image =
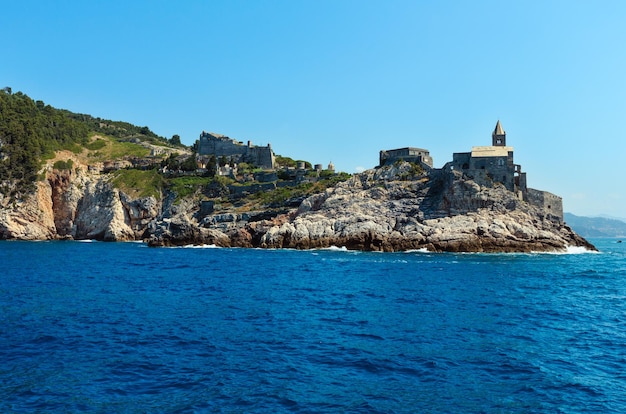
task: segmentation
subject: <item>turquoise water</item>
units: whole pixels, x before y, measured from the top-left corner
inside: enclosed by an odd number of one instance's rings
[[[0,412],[227,412],[374,412],[387,413],[432,412],[626,412],[626,245],[608,239],[592,240],[603,252],[595,254],[495,254],[364,253],[335,250],[304,251],[200,248],[151,249],[140,243],[0,242],[0,259],[4,269],[0,279]]]

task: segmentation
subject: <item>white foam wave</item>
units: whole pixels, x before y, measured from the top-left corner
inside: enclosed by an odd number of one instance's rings
[[[418,249],[414,249],[405,251],[405,253],[433,253],[429,251],[428,252],[427,248],[422,248]]]
[[[338,251],[345,252],[349,250],[344,246],[338,247],[333,245],[327,248],[323,248],[319,250],[332,251]]]
[[[599,253],[598,251],[590,250],[582,246],[570,246],[568,245],[564,251],[541,252],[532,252],[530,253],[537,254],[560,255],[585,254],[595,254]]]
[[[180,246],[181,248],[196,249],[216,249],[221,248],[213,244],[208,244],[210,245],[204,244],[202,245],[188,245]]]
[[[587,254],[585,253],[596,254],[600,252],[593,250],[589,250],[582,246],[567,246],[567,253],[570,254]]]

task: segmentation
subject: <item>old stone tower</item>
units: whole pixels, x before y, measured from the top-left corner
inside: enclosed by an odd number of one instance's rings
[[[492,134],[492,146],[506,146],[506,133],[503,129],[499,120],[498,120],[495,128],[493,133]]]

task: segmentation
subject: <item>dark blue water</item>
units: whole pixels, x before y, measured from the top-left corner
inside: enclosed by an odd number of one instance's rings
[[[277,251],[234,249],[152,249],[136,243],[0,242],[0,412],[317,412],[506,412],[626,412],[626,245],[612,240],[594,240],[602,250],[601,254],[515,255],[398,253],[391,254],[336,251]]]

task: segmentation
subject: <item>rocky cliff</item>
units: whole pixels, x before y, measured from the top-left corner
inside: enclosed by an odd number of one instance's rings
[[[50,169],[45,173],[46,179],[38,182],[36,192],[30,196],[18,201],[8,199],[0,196],[0,239],[37,240],[60,239],[90,239],[110,241],[125,241],[142,239],[149,223],[157,218],[160,212],[160,205],[154,197],[132,199],[109,184],[109,176],[89,173],[86,168],[78,168],[70,170],[56,170]]]
[[[91,239],[111,241],[146,240],[153,246],[193,244],[214,244],[219,246],[305,249],[335,246],[371,251],[401,251],[415,249],[435,251],[501,252],[558,251],[574,245],[595,248],[555,217],[517,198],[502,186],[483,187],[453,171],[433,170],[429,173],[415,170],[413,165],[405,163],[366,171],[322,193],[305,199],[297,209],[284,209],[280,211],[229,212],[200,217],[197,203],[189,198],[177,204],[159,201],[153,197],[134,199],[112,186],[107,175],[90,173],[85,167],[62,171],[49,169],[45,180],[38,182],[36,193],[23,201],[15,202],[0,198],[0,238],[31,240],[60,239]]]
[[[406,163],[361,173],[325,192],[305,199],[297,209],[271,217],[265,212],[230,213],[207,216],[198,221],[196,216],[181,212],[166,221],[155,223],[150,233],[149,244],[156,246],[196,243],[205,243],[226,246],[305,249],[344,246],[349,249],[373,251],[400,251],[418,249],[434,251],[503,252],[560,251],[570,246],[583,246],[589,249],[596,249],[558,219],[544,211],[516,198],[515,194],[498,185],[490,188],[480,186],[455,171],[416,172],[411,164]]]

